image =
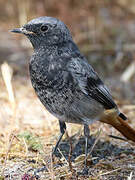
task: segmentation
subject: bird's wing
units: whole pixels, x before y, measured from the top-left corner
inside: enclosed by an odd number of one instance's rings
[[[111,109],[117,107],[109,91],[102,81],[98,76],[96,72],[93,69],[87,62],[86,60],[82,61],[82,59],[78,58],[74,58],[76,59],[72,59],[68,65],[68,69],[70,72],[74,80],[76,81],[77,85],[81,91],[94,99],[103,105],[105,109]]]

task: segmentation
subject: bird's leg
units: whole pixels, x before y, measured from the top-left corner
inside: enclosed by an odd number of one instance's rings
[[[66,126],[65,122],[59,121],[60,130],[60,134],[57,142],[53,150],[52,155],[53,155],[56,151],[63,136],[66,130]]]
[[[87,161],[88,147],[88,139],[90,135],[90,130],[88,125],[84,125],[84,129],[85,143],[85,168],[87,165]]]

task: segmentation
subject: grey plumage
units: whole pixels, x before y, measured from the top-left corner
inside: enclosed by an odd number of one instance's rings
[[[33,30],[33,32],[38,33],[39,37],[32,34],[28,37],[32,43],[35,48],[35,52],[30,61],[30,75],[33,86],[38,96],[41,101],[50,112],[62,121],[69,122],[85,124],[89,124],[95,120],[98,120],[105,107],[107,109],[117,107],[107,89],[97,75],[93,69],[87,62],[83,55],[82,56],[80,52],[75,44],[72,39],[69,31],[65,25],[60,21],[54,18],[42,17],[31,21],[26,25],[25,24],[26,29],[31,30],[35,24],[39,28]],[[45,33],[40,32],[40,26],[44,24],[49,24],[54,28],[49,30]]]
[[[60,122],[61,135],[59,141],[62,137],[65,131],[66,127],[64,122],[83,124],[86,130],[86,136],[88,136],[88,125],[95,121],[100,119],[100,115],[101,116],[105,109],[110,109],[114,108],[118,109],[109,91],[97,74],[89,64],[85,58],[80,52],[78,48],[74,42],[73,43],[72,37],[68,29],[65,24],[61,21],[55,18],[49,17],[41,17],[32,20],[21,28],[12,30],[12,32],[16,32],[25,34],[31,42],[34,48],[34,53],[31,58],[29,65],[31,81],[36,93],[40,100],[49,112],[58,118]],[[119,109],[117,114],[120,114]],[[124,119],[126,117],[122,114]],[[55,145],[58,146],[59,142]]]

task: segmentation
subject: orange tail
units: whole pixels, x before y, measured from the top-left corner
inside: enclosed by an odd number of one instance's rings
[[[117,111],[114,109],[110,110],[106,110],[104,114],[101,118],[100,121],[111,125],[125,136],[128,140],[133,140],[131,141],[135,142],[135,130],[128,125],[127,122],[125,122],[122,118],[121,119],[118,115]]]

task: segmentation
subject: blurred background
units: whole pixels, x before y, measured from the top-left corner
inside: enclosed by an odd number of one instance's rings
[[[29,41],[22,35],[10,33],[9,30],[23,25],[32,19],[41,16],[52,16],[61,19],[69,28],[73,36],[74,41],[77,43],[81,51],[87,58],[89,62],[93,66],[110,89],[115,100],[121,109],[130,118],[129,122],[135,128],[135,0],[115,0],[111,1],[103,0],[102,1],[96,0],[65,0],[61,1],[57,0],[8,0],[0,0],[0,81],[0,146],[1,152],[6,160],[9,150],[7,147],[10,147],[10,138],[13,133],[18,134],[25,131],[32,132],[38,136],[46,137],[58,134],[58,121],[46,111],[36,96],[30,82],[28,68],[29,60],[33,50]],[[107,126],[101,125],[103,133],[116,133],[114,129]],[[68,125],[68,129],[69,135],[76,131],[77,126],[72,126]],[[98,128],[97,124],[93,124],[91,128],[93,132]],[[55,144],[57,136],[56,136],[52,144]],[[16,149],[17,140],[15,140],[14,145]],[[50,142],[50,139],[46,139],[45,143]],[[14,148],[13,151],[17,151]]]

